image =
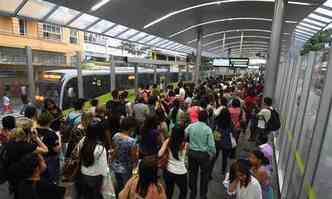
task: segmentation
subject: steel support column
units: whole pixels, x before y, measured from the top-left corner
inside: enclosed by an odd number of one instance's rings
[[[287,4],[287,0],[276,0],[275,2],[274,15],[272,25],[272,29],[270,41],[268,60],[266,66],[265,76],[264,95],[266,97],[270,97],[274,98],[279,64],[280,52],[281,39],[282,33],[282,28],[284,17],[285,7],[286,9]]]
[[[138,94],[138,77],[139,79],[138,72],[138,64],[136,63],[134,63],[134,67],[135,79],[135,93]]]
[[[157,65],[153,65],[154,75],[154,84],[157,84]]]
[[[78,97],[80,98],[84,98],[83,80],[83,79],[81,67],[81,53],[77,51],[76,54],[76,58],[77,58],[76,62],[77,74],[77,79],[78,93]]]
[[[28,91],[30,101],[32,101],[34,100],[35,92],[34,73],[34,70],[32,60],[32,48],[29,46],[27,46],[26,49],[26,57],[28,73],[28,83],[29,93]]]
[[[223,36],[222,50],[222,55],[225,56],[225,52],[226,38],[226,33],[224,33]]]
[[[110,89],[111,87],[111,92],[115,90],[116,88],[116,64],[114,58],[114,57],[115,56],[111,55],[111,59],[110,72],[110,78],[111,84]]]
[[[195,83],[197,87],[199,82],[200,76],[200,70],[201,60],[202,44],[202,39],[203,33],[202,29],[198,29],[197,34],[197,40],[196,57],[196,63],[195,70],[193,70],[194,83]]]
[[[244,36],[244,32],[241,32],[240,45],[240,57],[242,57],[243,41]]]

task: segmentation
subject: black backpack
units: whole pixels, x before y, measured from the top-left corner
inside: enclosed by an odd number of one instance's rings
[[[7,181],[8,167],[9,162],[8,159],[8,154],[6,144],[5,146],[4,144],[0,146],[0,184],[2,184]]]
[[[269,109],[271,113],[271,117],[270,119],[267,123],[266,128],[267,131],[276,131],[280,129],[281,125],[280,116],[279,118],[279,113],[274,109]]]

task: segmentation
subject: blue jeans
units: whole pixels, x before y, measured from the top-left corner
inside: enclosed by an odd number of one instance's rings
[[[114,171],[117,183],[117,187],[116,189],[118,193],[123,189],[129,179],[131,178],[132,174],[132,169],[126,169],[126,172],[118,173],[115,171]]]

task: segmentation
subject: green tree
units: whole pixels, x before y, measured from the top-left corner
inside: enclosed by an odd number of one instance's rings
[[[330,45],[332,40],[331,38],[332,32],[332,28],[328,29],[318,32],[309,39],[304,45],[301,51],[301,55],[303,55],[308,53],[311,51],[316,51],[320,50],[324,48],[325,43],[330,43]]]

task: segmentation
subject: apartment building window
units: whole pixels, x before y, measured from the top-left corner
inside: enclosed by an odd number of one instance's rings
[[[20,19],[18,20],[19,24],[19,34],[22,35],[26,35],[27,33],[27,24],[25,19]]]
[[[79,43],[78,42],[78,31],[73,29],[71,29],[70,32],[70,39],[69,37],[70,43],[75,44]]]
[[[62,34],[62,27],[58,25],[52,24],[43,24],[43,37],[46,39],[61,40]]]

